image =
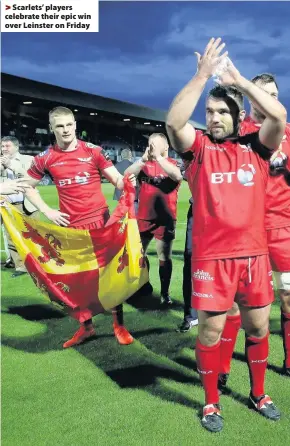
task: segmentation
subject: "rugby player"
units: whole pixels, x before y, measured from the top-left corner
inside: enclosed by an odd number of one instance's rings
[[[109,212],[107,203],[101,189],[101,176],[103,175],[118,189],[123,189],[123,177],[113,165],[109,158],[101,148],[92,144],[76,139],[76,123],[75,118],[71,110],[64,107],[57,107],[49,112],[50,127],[56,138],[56,143],[35,157],[31,166],[27,173],[28,177],[28,184],[34,187],[25,194],[29,199],[49,220],[58,225],[78,229],[94,229],[102,228],[109,219]],[[41,180],[45,174],[49,174],[55,183],[58,194],[60,210],[50,208],[42,199],[34,188]],[[125,345],[133,343],[133,338],[124,326],[123,319],[123,307],[120,305],[113,309],[113,327],[115,336],[119,343]],[[70,340],[63,344],[64,349],[81,343],[96,334],[91,320],[90,310],[88,310],[88,318]]]
[[[172,304],[169,290],[172,272],[172,262],[171,258],[173,241],[175,237],[175,232],[177,213],[177,204],[178,190],[182,180],[182,175],[176,161],[168,156],[169,145],[166,136],[161,133],[153,133],[149,138],[147,149],[140,160],[138,160],[126,169],[125,174],[134,174],[139,182],[139,200],[137,216],[139,230],[143,247],[145,254],[152,239],[155,238],[157,253],[159,261],[159,273],[161,288],[160,294],[162,304],[168,305]]]
[[[286,376],[290,376],[290,186],[289,182],[290,172],[290,125],[287,124],[283,138],[279,148],[272,156],[269,163],[269,177],[266,198],[266,224],[267,236],[270,259],[273,270],[274,283],[279,295],[281,306],[281,326],[284,350],[283,372]],[[221,365],[219,379],[219,388],[221,392],[225,389],[229,376],[231,360],[235,345],[238,332],[241,325],[240,314],[238,306],[234,305],[227,317],[226,323],[221,340]],[[240,124],[240,135],[258,131],[266,117],[252,102],[249,116]],[[274,76],[268,73],[264,73],[254,77],[251,81],[274,98],[278,100],[278,86]]]
[[[220,339],[226,320],[226,315],[236,299],[240,307],[241,315],[246,334],[246,355],[250,373],[251,389],[248,403],[261,414],[273,420],[280,419],[280,412],[269,397],[265,393],[264,386],[269,344],[268,337],[270,308],[274,298],[271,282],[271,267],[268,255],[267,238],[264,222],[265,216],[265,192],[267,181],[267,161],[274,150],[278,149],[284,134],[287,114],[285,108],[275,99],[242,76],[229,59],[226,70],[220,73],[220,84],[209,92],[206,103],[206,116],[207,132],[203,134],[193,128],[189,121],[207,83],[227,56],[227,52],[221,54],[225,46],[220,40],[211,38],[203,54],[196,53],[198,65],[197,73],[174,99],[167,118],[167,129],[172,146],[179,152],[188,165],[186,173],[193,200],[192,261],[192,306],[198,310],[198,338],[196,344],[197,365],[205,392],[205,405],[203,410],[202,425],[211,432],[218,432],[224,427],[219,404],[218,379],[220,359]],[[242,137],[238,136],[239,123],[245,118],[242,93],[266,116],[259,131]]]

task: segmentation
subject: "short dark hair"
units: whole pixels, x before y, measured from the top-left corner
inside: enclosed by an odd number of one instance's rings
[[[18,149],[19,147],[19,141],[16,137],[12,136],[6,136],[2,138],[1,137],[1,142],[9,142],[9,141],[13,143]]]
[[[270,73],[263,73],[254,77],[251,81],[253,83],[255,83],[259,81],[263,84],[274,83],[278,90],[278,85],[276,81],[275,76]]]
[[[211,97],[225,100],[226,101],[230,99],[231,100],[235,102],[238,107],[239,111],[243,110],[244,108],[244,98],[242,93],[234,87],[230,86],[223,86],[217,85],[209,91],[208,96],[209,97]]]

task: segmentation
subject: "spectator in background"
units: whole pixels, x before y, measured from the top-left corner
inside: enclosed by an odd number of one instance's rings
[[[125,170],[133,164],[133,160],[132,151],[129,149],[123,149],[121,152],[121,161],[116,164],[115,165],[116,169],[118,170],[121,175],[124,175]],[[121,191],[116,188],[115,189],[113,199],[119,201],[120,198],[122,194],[122,191]],[[138,194],[139,188],[137,184],[136,190],[136,194],[134,204],[136,214],[138,210]]]
[[[133,160],[132,153],[130,149],[123,149],[121,152],[121,161],[115,164],[115,166],[118,171],[121,175],[124,175],[125,170],[130,166],[133,164]],[[122,194],[122,191],[116,188],[115,189],[113,199],[114,200],[119,201],[120,198]]]
[[[17,138],[13,136],[7,136],[2,138],[1,143],[1,155],[0,159],[1,175],[1,183],[5,183],[11,180],[15,180],[24,176],[30,167],[33,157],[29,155],[24,155],[19,153],[19,142]],[[23,191],[19,190],[7,195],[7,200],[22,213],[32,218],[39,218],[39,213],[36,208],[32,205],[28,199],[24,197]],[[5,264],[6,267],[15,266],[15,271],[12,275],[13,278],[20,276],[27,273],[25,266],[16,249],[7,231],[5,231],[10,255]]]

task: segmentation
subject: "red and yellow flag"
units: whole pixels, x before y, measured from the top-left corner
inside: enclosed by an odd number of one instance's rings
[[[123,302],[141,288],[148,280],[148,274],[134,210],[135,189],[126,179],[124,192],[114,212],[103,229],[79,230],[61,227],[35,220],[21,214],[13,206],[8,203],[1,207],[1,213],[4,224],[15,246],[35,284],[52,302],[58,304],[72,316],[81,322],[97,314],[110,309]]]

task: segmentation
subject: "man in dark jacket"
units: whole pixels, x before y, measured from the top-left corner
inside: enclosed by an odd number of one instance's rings
[[[118,170],[120,174],[124,175],[125,170],[131,165],[133,164],[133,162],[132,153],[130,149],[123,149],[121,152],[121,161],[117,163],[116,164],[115,166],[117,170]],[[114,200],[119,201],[120,197],[121,197],[122,191],[121,191],[116,188],[115,189],[113,199]]]

